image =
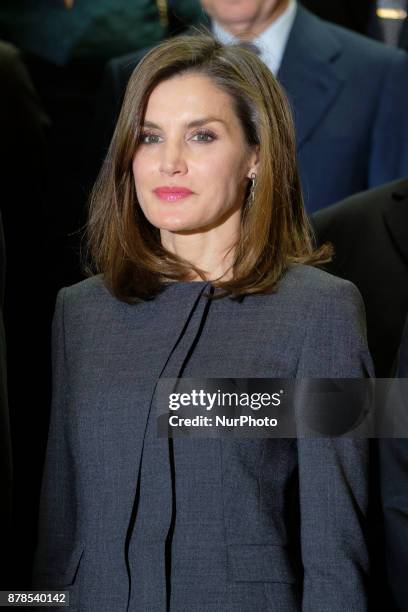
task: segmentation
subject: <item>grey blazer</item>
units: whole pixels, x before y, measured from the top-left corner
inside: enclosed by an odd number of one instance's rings
[[[266,612],[362,612],[367,609],[366,584],[369,565],[365,532],[367,508],[367,442],[335,438],[307,439],[166,439],[157,437],[155,415],[151,409],[159,377],[282,377],[361,377],[373,371],[366,344],[363,302],[355,286],[311,267],[296,265],[287,272],[275,294],[209,301],[204,296],[208,283],[170,283],[155,300],[128,305],[110,296],[99,275],[59,292],[54,321],[54,394],[41,500],[39,534],[34,571],[34,587],[69,590],[72,609],[84,612]]]

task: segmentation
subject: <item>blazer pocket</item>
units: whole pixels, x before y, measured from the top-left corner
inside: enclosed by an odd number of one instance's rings
[[[84,544],[79,544],[71,549],[60,549],[52,554],[48,553],[41,557],[40,552],[40,566],[35,572],[34,582],[37,584],[43,583],[50,587],[52,586],[61,587],[68,587],[74,584],[81,562],[85,548]]]
[[[287,551],[285,547],[281,545],[228,545],[228,575],[232,581],[255,582],[269,582],[292,583],[296,583],[296,577],[291,566]]]

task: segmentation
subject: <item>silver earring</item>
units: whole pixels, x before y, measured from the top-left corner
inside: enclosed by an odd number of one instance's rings
[[[255,192],[257,181],[257,177],[255,173],[250,174],[250,180],[251,182],[249,194],[248,199],[248,206],[250,206],[253,204],[255,197]]]

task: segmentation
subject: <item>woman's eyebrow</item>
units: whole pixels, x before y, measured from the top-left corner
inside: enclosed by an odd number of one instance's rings
[[[190,122],[187,125],[187,127],[198,127],[206,124],[212,122],[218,122],[226,124],[224,120],[220,118],[212,116],[201,118],[200,118]]]
[[[219,122],[225,124],[225,121],[222,119],[217,117],[209,116],[210,117],[205,117],[197,119],[187,123],[186,127],[199,127],[208,123],[213,122]],[[144,121],[143,126],[144,127],[158,129],[162,129],[160,125],[150,121]]]

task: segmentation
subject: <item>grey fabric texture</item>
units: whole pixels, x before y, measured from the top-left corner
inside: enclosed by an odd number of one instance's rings
[[[285,275],[276,294],[247,296],[241,302],[227,298],[209,302],[205,296],[210,286],[204,282],[170,283],[156,299],[131,305],[119,301],[107,291],[100,275],[59,291],[53,325],[54,393],[41,500],[38,544],[34,570],[34,587],[68,589],[73,610],[103,612],[121,611],[144,612],[328,612],[363,612],[367,608],[366,583],[369,567],[365,529],[368,502],[367,481],[368,458],[366,441],[347,439],[172,439],[158,438],[153,403],[159,377],[284,377],[362,377],[373,372],[366,343],[364,309],[359,293],[352,284],[311,267],[295,265]]]

